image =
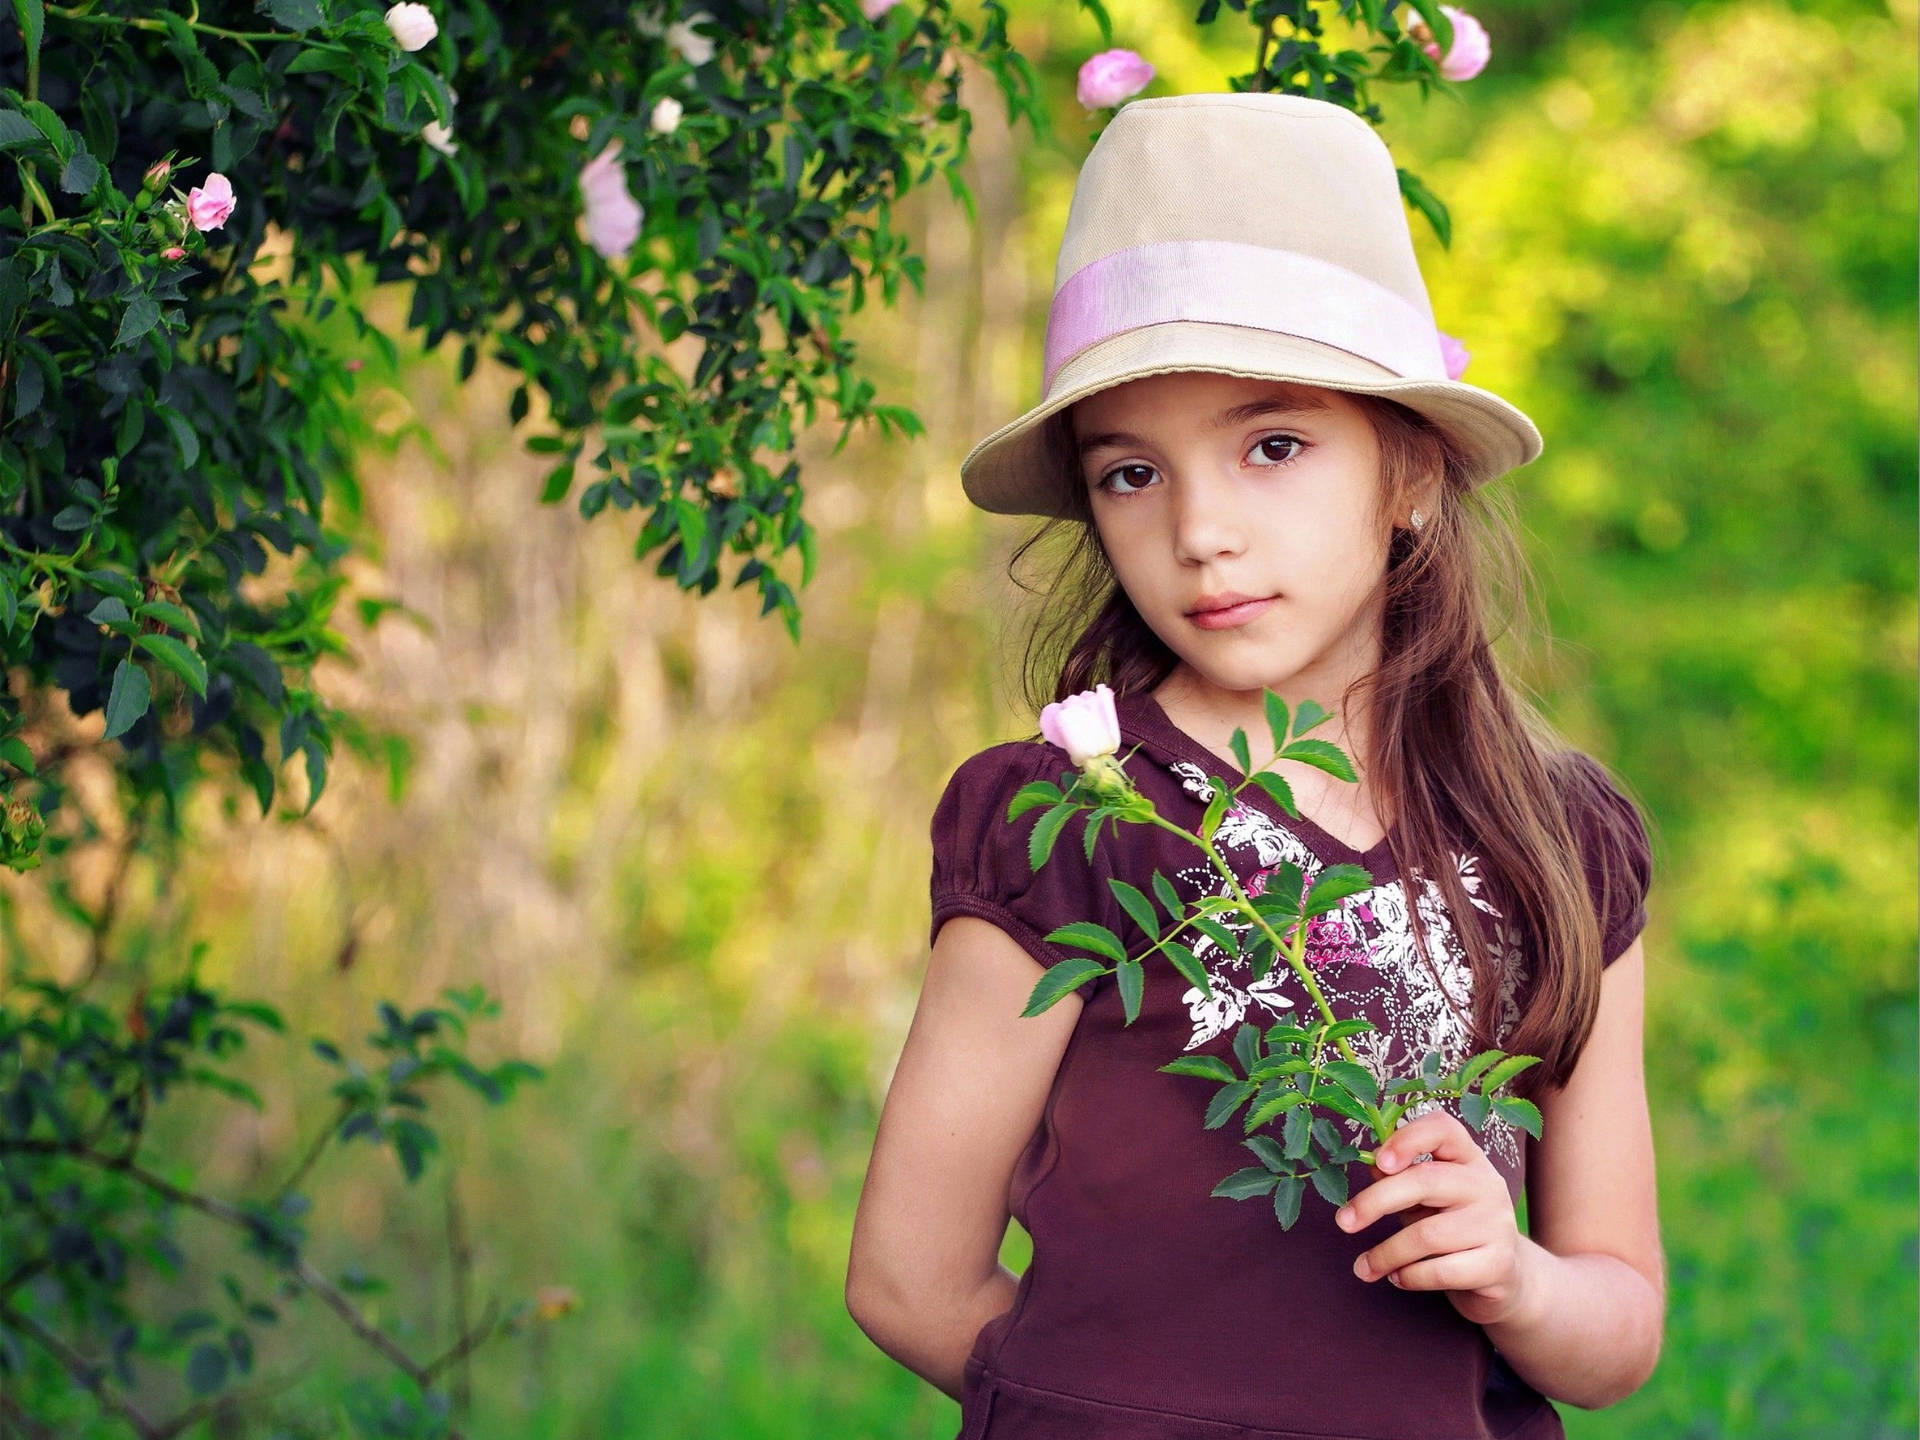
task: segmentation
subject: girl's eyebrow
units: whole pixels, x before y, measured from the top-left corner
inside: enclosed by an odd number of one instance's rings
[[[1233,406],[1222,412],[1210,422],[1208,428],[1215,431],[1231,428],[1265,416],[1296,414],[1302,415],[1331,411],[1331,406],[1317,396],[1304,394],[1291,398],[1270,396]],[[1139,435],[1125,431],[1109,431],[1084,437],[1078,444],[1078,453],[1082,458],[1096,449],[1146,443]]]

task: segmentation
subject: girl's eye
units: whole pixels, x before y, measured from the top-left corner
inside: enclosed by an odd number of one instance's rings
[[[1134,493],[1145,486],[1135,486],[1131,488],[1119,488],[1112,482],[1130,472],[1144,472],[1148,477],[1155,473],[1152,466],[1140,463],[1134,463],[1120,466],[1104,474],[1096,483],[1096,488],[1102,488],[1115,495],[1125,495]]]
[[[1287,464],[1298,458],[1300,453],[1304,448],[1304,442],[1290,435],[1273,435],[1256,442],[1250,455],[1264,455],[1268,461],[1273,462],[1273,467]],[[1284,456],[1276,453],[1276,448],[1283,446],[1294,447],[1292,451]]]

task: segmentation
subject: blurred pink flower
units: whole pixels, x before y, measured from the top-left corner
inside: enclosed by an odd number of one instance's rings
[[[584,203],[584,220],[589,242],[604,258],[621,259],[638,239],[644,211],[628,190],[624,167],[617,157],[621,143],[616,137],[597,155],[582,166],[577,179]]]
[[[871,21],[876,21],[880,19],[897,4],[899,0],[860,0],[860,8],[864,16]]]
[[[175,261],[185,258],[187,251],[181,246],[169,246],[161,252],[161,258],[170,261]]]
[[[1461,81],[1473,78],[1484,68],[1490,56],[1490,36],[1476,18],[1453,6],[1443,5],[1439,7],[1452,23],[1454,30],[1452,45],[1443,58],[1430,31],[1423,22],[1416,21],[1409,25],[1408,33],[1414,37],[1429,56],[1438,62],[1441,76],[1447,80]]]
[[[217,171],[208,175],[204,186],[197,186],[190,190],[187,199],[187,216],[195,228],[203,232],[222,226],[234,210],[236,201],[235,194],[227,177]]]
[[[1079,102],[1089,110],[1116,107],[1146,86],[1156,73],[1154,67],[1132,50],[1114,49],[1091,56],[1079,69],[1076,92]]]
[[[1440,331],[1440,345],[1445,362],[1447,378],[1455,380],[1459,379],[1471,357],[1471,353],[1457,338]]]

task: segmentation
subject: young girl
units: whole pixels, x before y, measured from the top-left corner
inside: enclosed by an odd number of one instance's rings
[[[1067,752],[1038,738],[993,745],[959,766],[932,816],[932,959],[882,1115],[854,1229],[846,1301],[876,1345],[960,1401],[963,1440],[1540,1439],[1564,1434],[1553,1398],[1588,1409],[1614,1404],[1644,1383],[1660,1355],[1665,1289],[1641,1051],[1647,835],[1639,814],[1595,761],[1563,744],[1504,680],[1489,651],[1480,548],[1513,549],[1478,487],[1541,453],[1538,431],[1507,401],[1448,375],[1387,149],[1366,122],[1332,103],[1251,92],[1137,101],[1120,110],[1082,167],[1059,256],[1041,405],[978,444],[962,466],[965,492],[984,508],[1079,526],[1090,604],[1066,615],[1068,650],[1044,692],[1057,699],[1106,684],[1115,698],[1127,771],[1161,814],[1194,831],[1219,779],[1242,782],[1228,739],[1239,726],[1265,758],[1264,689],[1335,711],[1317,732],[1354,759],[1357,784],[1284,760],[1300,818],[1248,785],[1215,837],[1245,887],[1282,865],[1360,864],[1375,883],[1312,926],[1305,958],[1337,1016],[1371,1019],[1355,1048],[1382,1082],[1413,1074],[1429,1050],[1451,1068],[1486,1047],[1541,1057],[1512,1084],[1541,1108],[1542,1139],[1493,1118],[1479,1131],[1431,1100],[1349,1173],[1348,1202],[1337,1210],[1311,1192],[1290,1229],[1266,1205],[1211,1196],[1215,1183],[1250,1162],[1236,1125],[1203,1128],[1214,1086],[1158,1068],[1183,1053],[1228,1055],[1236,1029],[1306,1015],[1309,995],[1285,963],[1255,983],[1246,958],[1195,938],[1212,994],[1150,965],[1140,1016],[1129,1026],[1112,977],[1097,977],[1035,1017],[1021,1015],[1042,969],[1079,953],[1043,938],[1068,920],[1092,919],[1145,948],[1105,881],[1168,875],[1186,905],[1226,888],[1194,845],[1155,826],[1111,826],[1087,861],[1077,814],[1037,873],[1025,849],[1038,809],[1006,819],[1019,788],[1070,769]],[[1009,1215],[1033,1237],[1033,1262],[1018,1277],[997,1262]]]

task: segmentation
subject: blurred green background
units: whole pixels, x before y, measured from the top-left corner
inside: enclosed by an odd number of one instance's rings
[[[1091,122],[1072,101],[1072,71],[1102,40],[1076,6],[1015,3],[1014,34],[1058,97],[1054,135],[1008,134],[991,84],[973,84],[975,228],[939,187],[907,206],[928,266],[925,293],[859,327],[884,399],[914,406],[929,430],[918,442],[808,440],[805,502],[822,539],[798,647],[742,593],[692,600],[631,559],[630,517],[540,508],[541,465],[500,422],[510,377],[484,368],[460,387],[451,354],[411,356],[398,374],[364,352],[369,445],[343,522],[363,533],[354,593],[414,608],[352,633],[357,660],[323,668],[323,688],[406,739],[389,771],[341,760],[313,824],[259,823],[253,804],[199,797],[189,869],[127,891],[117,946],[136,968],[190,936],[211,939],[207,978],[277,1002],[301,1029],[358,1034],[378,997],[428,1004],[443,985],[485,982],[506,1011],[477,1041],[551,1069],[499,1116],[448,1106],[448,1160],[414,1190],[362,1159],[329,1158],[316,1181],[315,1256],[400,1277],[374,1313],[426,1348],[449,1334],[445,1190],[455,1188],[473,1247],[477,1294],[544,1295],[560,1316],[476,1363],[474,1435],[950,1437],[959,1408],[873,1348],[841,1304],[851,1221],[878,1112],[926,964],[928,819],[947,776],[973,750],[1034,728],[1013,698],[1022,591],[1006,568],[1026,523],[971,510],[956,465],[972,441],[1034,401],[1055,247]],[[1916,5],[1556,3],[1473,6],[1493,36],[1493,63],[1455,99],[1390,91],[1385,137],[1453,210],[1452,250],[1412,224],[1440,325],[1473,352],[1465,378],[1512,398],[1544,431],[1544,457],[1508,478],[1553,642],[1508,657],[1573,740],[1620,769],[1654,822],[1657,867],[1648,928],[1648,1071],[1672,1289],[1664,1360],[1640,1394],[1604,1413],[1562,1409],[1573,1436],[1911,1436],[1915,1407],[1916,540],[1915,191]],[[170,1108],[154,1141],[212,1155],[202,1188],[233,1194],[283,1173],[324,1114],[327,1071],[298,1041],[259,1042],[242,1068],[270,1099],[265,1113],[191,1097]],[[1195,30],[1189,4],[1120,0],[1113,39],[1160,67],[1148,96],[1220,88],[1251,56],[1245,25]],[[300,1351],[320,1380],[368,1366],[349,1342]]]

